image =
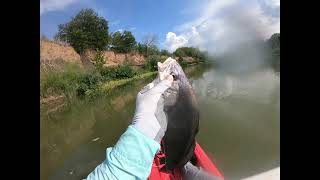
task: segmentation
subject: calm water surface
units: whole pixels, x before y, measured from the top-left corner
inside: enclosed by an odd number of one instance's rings
[[[185,70],[194,88],[200,107],[200,129],[197,140],[208,154],[213,157],[214,161],[227,179],[237,179],[245,177],[280,166],[280,74],[270,69],[265,69],[248,73],[233,73],[202,65],[189,67]],[[130,121],[134,112],[136,94],[141,88],[153,79],[152,78],[138,81],[117,89],[112,94],[89,101],[79,99],[56,112],[50,112],[45,107],[41,107],[41,138],[40,142],[41,180],[64,180],[83,179],[100,163],[104,160],[106,148],[115,144],[120,135],[124,132]]]

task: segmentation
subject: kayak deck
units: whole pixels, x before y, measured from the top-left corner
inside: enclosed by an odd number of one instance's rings
[[[277,167],[277,168],[261,173],[247,178],[241,180],[280,180],[280,167]]]

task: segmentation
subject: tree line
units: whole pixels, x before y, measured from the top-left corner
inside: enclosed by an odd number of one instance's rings
[[[147,57],[155,55],[161,56],[171,56],[182,57],[187,56],[192,57],[196,59],[200,59],[205,57],[206,53],[200,51],[199,49],[191,47],[183,47],[179,48],[173,53],[171,53],[166,50],[160,50],[156,45],[158,40],[156,35],[148,35],[143,38],[142,42],[137,42],[134,36],[130,31],[126,30],[122,31],[118,31],[109,33],[109,29],[108,22],[104,17],[100,16],[92,9],[82,9],[68,22],[64,24],[60,24],[58,27],[58,32],[55,37],[56,40],[66,43],[72,46],[75,50],[75,51],[81,55],[88,49],[100,51],[105,50],[111,50],[118,53],[125,53],[136,52],[143,55]]]

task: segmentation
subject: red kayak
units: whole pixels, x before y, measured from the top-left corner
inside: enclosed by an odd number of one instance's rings
[[[151,180],[182,180],[182,175],[180,169],[175,169],[171,172],[168,172],[165,167],[164,160],[165,155],[161,152],[155,156],[152,167],[150,175],[148,179]],[[196,158],[197,164],[197,166],[212,174],[213,175],[221,178],[224,179],[224,178],[213,162],[211,160],[206,154],[198,143],[196,143],[194,154]]]

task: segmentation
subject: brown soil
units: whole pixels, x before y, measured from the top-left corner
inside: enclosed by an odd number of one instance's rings
[[[42,66],[43,64],[53,66],[53,64],[60,62],[58,61],[72,62],[84,64],[86,65],[91,62],[92,64],[92,60],[95,55],[95,51],[89,51],[85,52],[84,57],[81,58],[80,56],[71,46],[51,41],[45,40],[40,40],[40,61]],[[104,53],[103,54],[106,60],[105,66],[114,66],[122,64],[126,62],[132,65],[137,66],[142,65],[145,63],[146,59],[141,55],[137,53],[126,53],[128,54],[120,53],[115,53],[112,51],[104,51]]]
[[[61,59],[65,60],[63,61],[76,62],[77,62],[81,63],[79,54],[71,47],[67,45],[60,44],[52,41],[44,40],[40,40],[40,61],[55,61]]]

